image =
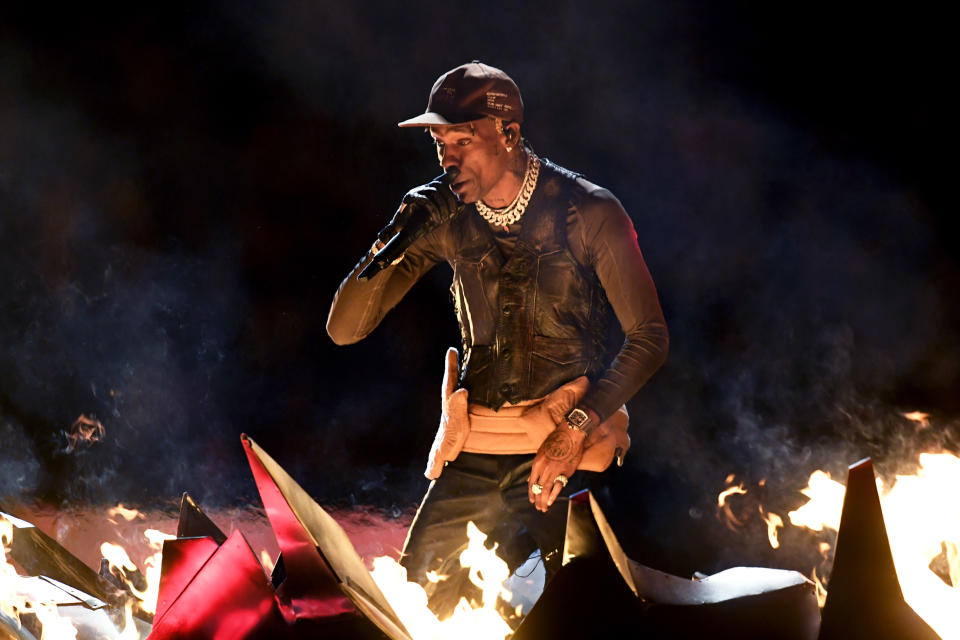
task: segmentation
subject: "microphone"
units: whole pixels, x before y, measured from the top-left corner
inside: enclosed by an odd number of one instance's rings
[[[366,281],[403,256],[404,252],[418,239],[431,229],[429,225],[430,217],[430,211],[426,207],[412,203],[404,206],[412,208],[406,220],[397,232],[374,257],[372,261],[356,276],[359,281]],[[452,167],[442,175],[435,178],[432,182],[439,182],[448,188],[460,173],[459,167]]]

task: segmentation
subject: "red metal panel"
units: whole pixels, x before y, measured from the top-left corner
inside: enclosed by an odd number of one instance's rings
[[[312,539],[301,524],[269,474],[251,449],[249,440],[245,436],[242,440],[255,481],[282,554],[286,578],[277,591],[282,603],[289,603],[296,618],[325,618],[355,613],[356,609],[339,587],[339,581],[317,549]]]
[[[210,537],[202,538],[183,538],[165,541],[163,546],[161,572],[155,618],[160,619],[170,606],[179,596],[218,548],[217,543]]]
[[[237,530],[210,557],[176,599],[168,605],[163,615],[155,618],[150,640],[256,640],[289,636],[289,626],[282,616],[272,589],[256,557],[241,533]]]

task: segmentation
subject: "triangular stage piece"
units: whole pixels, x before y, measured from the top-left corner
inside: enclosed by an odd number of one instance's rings
[[[198,639],[265,640],[289,637],[289,626],[282,616],[272,589],[262,567],[240,531],[234,531],[227,540],[213,551],[195,574],[172,601],[165,602],[163,610],[155,618],[150,640]],[[210,544],[196,543],[194,560],[198,561],[212,548]]]
[[[750,639],[813,640],[817,635],[819,613],[813,584],[797,572],[757,568],[736,568],[699,580],[688,580],[643,566],[626,556],[595,499],[587,491],[571,496],[568,508],[567,534],[563,567],[549,584],[514,636],[514,640],[560,637],[571,639],[629,635],[644,638]]]
[[[210,537],[218,546],[226,541],[227,537],[200,508],[188,493],[184,492],[182,496],[176,537],[181,538]]]
[[[279,596],[290,603],[297,619],[314,619],[352,614],[359,608],[384,633],[397,640],[409,640],[404,627],[369,573],[362,559],[339,524],[316,503],[290,476],[287,472],[250,438],[244,435],[242,440],[259,492],[282,554],[285,573],[284,581],[277,590]]]
[[[173,540],[165,540],[163,544],[161,566],[161,574],[158,591],[155,619],[159,620],[177,599],[218,548],[218,544],[210,537],[201,538],[181,538]]]
[[[56,541],[32,524],[4,513],[0,514],[13,525],[13,538],[11,546],[11,556],[29,575],[46,576],[112,604],[122,607],[126,601],[132,599],[131,595],[114,587],[102,578],[98,574]]]
[[[338,579],[325,560],[317,551],[317,543],[302,524],[275,479],[275,475],[288,485],[297,486],[291,477],[250,439],[244,436],[242,440],[255,481],[283,558],[285,579],[278,589],[278,596],[292,607],[294,618],[329,618],[353,613],[355,609],[348,597],[340,589]],[[268,465],[275,473],[268,471]]]
[[[827,599],[822,614],[820,640],[854,640],[858,639],[885,640],[934,640],[940,637],[904,602],[887,536],[871,459],[865,459],[849,467],[847,484],[832,571],[829,578]]]
[[[13,618],[0,610],[0,638],[32,640],[50,635],[49,630],[41,624],[35,613],[18,616],[27,612],[17,610],[16,601],[23,597],[27,602],[48,604],[57,616],[64,619],[64,624],[70,624],[78,640],[92,638],[119,639],[125,626],[124,609],[126,603],[135,604],[134,596],[110,584],[58,543],[31,523],[1,512],[0,519],[12,526],[11,555],[25,575],[2,576],[17,597],[13,602],[0,602],[3,605],[12,605]],[[133,621],[137,638],[144,638],[149,634],[151,626],[142,611],[135,611]]]

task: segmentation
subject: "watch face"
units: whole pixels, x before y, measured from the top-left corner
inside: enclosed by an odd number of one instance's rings
[[[571,427],[578,429],[584,426],[589,420],[588,414],[581,409],[575,407],[566,417]]]

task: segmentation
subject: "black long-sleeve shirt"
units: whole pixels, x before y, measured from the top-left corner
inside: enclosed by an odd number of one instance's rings
[[[603,421],[634,395],[664,362],[668,348],[668,334],[654,284],[642,256],[632,222],[620,203],[609,191],[580,179],[588,194],[579,207],[570,211],[567,218],[567,239],[569,248],[577,262],[595,272],[625,335],[625,340],[618,354],[581,401],[581,405],[594,410]],[[327,331],[336,344],[350,344],[365,338],[426,272],[442,260],[452,263],[458,240],[451,231],[449,224],[444,224],[422,237],[407,250],[402,261],[387,268],[366,282],[357,281],[356,275],[371,259],[373,253],[366,255],[341,284],[334,298],[327,321]],[[495,237],[505,255],[512,253],[523,219],[507,228],[493,229]],[[478,215],[470,205],[461,215]]]

